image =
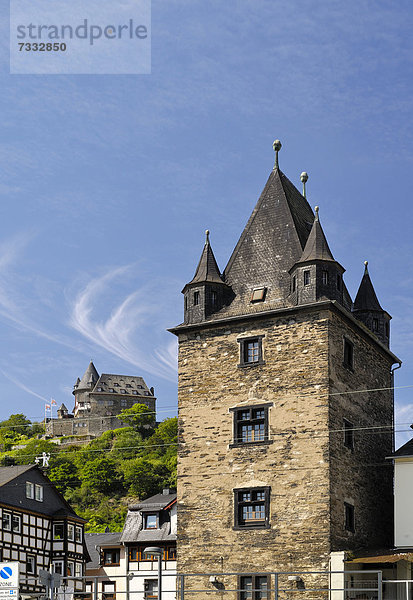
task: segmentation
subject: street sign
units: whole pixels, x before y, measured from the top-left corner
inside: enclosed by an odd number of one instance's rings
[[[19,562],[11,562],[9,563],[0,563],[0,600],[17,600],[19,593]]]
[[[39,568],[39,577],[41,584],[48,588],[56,588],[60,587],[61,581],[61,575],[56,573],[51,573],[48,571]]]

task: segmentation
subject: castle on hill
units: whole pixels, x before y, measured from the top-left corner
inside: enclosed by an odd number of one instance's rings
[[[111,374],[99,374],[91,361],[82,378],[78,378],[74,386],[73,393],[75,400],[73,412],[69,412],[65,404],[61,404],[57,412],[58,417],[46,421],[46,435],[54,437],[71,436],[80,436],[84,439],[89,440],[99,436],[106,431],[125,426],[117,417],[122,410],[130,408],[135,404],[145,404],[150,412],[153,412],[155,421],[156,400],[153,387],[149,388],[142,377]]]

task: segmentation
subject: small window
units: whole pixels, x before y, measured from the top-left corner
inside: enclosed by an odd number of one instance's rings
[[[240,366],[250,366],[260,364],[264,364],[262,352],[262,336],[258,336],[254,338],[241,338],[237,340],[240,345]]]
[[[292,292],[295,292],[296,290],[296,276],[294,275],[292,279]]]
[[[157,600],[158,596],[158,583],[156,579],[145,579],[144,582],[144,596],[145,600]]]
[[[125,387],[127,388],[131,388],[132,387],[131,384],[127,383]]]
[[[199,291],[195,291],[193,297],[193,302],[194,306],[199,305]]]
[[[309,270],[305,270],[303,274],[303,280],[304,286],[306,286],[310,284],[310,272]]]
[[[120,553],[119,549],[105,549],[103,552],[103,565],[106,566],[110,566],[119,565],[120,561]]]
[[[126,394],[126,390],[124,389],[122,389],[120,390],[121,394]]]
[[[103,582],[102,583],[102,600],[115,600],[116,598],[116,583],[114,582],[105,581]]]
[[[324,285],[328,285],[329,281],[329,275],[328,271],[324,270],[322,272],[322,284]]]
[[[75,527],[74,525],[69,523],[67,526],[67,530],[68,536],[67,534],[68,540],[69,541],[74,541],[75,531]]]
[[[352,342],[345,338],[344,341],[344,356],[343,363],[345,367],[351,370],[353,370],[354,362],[354,347]]]
[[[103,390],[103,388],[102,387],[98,387],[97,390],[98,392],[102,392]]]
[[[336,286],[338,291],[341,291],[342,287],[342,276],[339,274],[337,274],[336,281]]]
[[[74,575],[74,562],[72,561],[68,561],[67,564],[67,576],[69,577],[73,577]]]
[[[137,390],[133,390],[132,393],[134,395],[138,395],[138,391]]]
[[[269,528],[269,499],[270,487],[264,488],[240,489],[234,490],[234,506],[235,528]]]
[[[115,392],[114,388],[109,388],[108,391],[110,393],[114,393]]]
[[[2,526],[3,530],[7,531],[11,531],[11,513],[7,513],[3,511],[2,520]]]
[[[53,572],[59,574],[63,576],[64,572],[64,561],[62,560],[55,560],[57,561],[53,561]]]
[[[354,449],[354,424],[349,421],[345,419],[343,420],[344,438],[344,446],[352,450]]]
[[[269,598],[268,590],[269,586],[268,575],[251,575],[249,576],[243,576],[239,577],[239,587],[238,600],[265,600]]]
[[[262,442],[268,442],[268,408],[270,404],[262,406],[253,406],[234,409],[230,409],[234,414],[234,441],[233,446],[244,444]]]
[[[265,300],[267,289],[266,287],[262,287],[258,288],[254,288],[252,292],[251,299],[251,303],[257,302],[261,302]]]
[[[350,532],[354,532],[355,530],[355,512],[354,505],[353,505],[346,502],[344,503],[345,515],[345,529]]]
[[[215,291],[211,291],[211,303],[212,307],[215,307],[217,304],[217,292]]]
[[[373,327],[373,331],[376,332],[379,330],[379,320],[377,318],[373,318],[373,324],[372,322]]]
[[[21,531],[21,517],[18,515],[12,515],[12,531],[15,533],[20,533]]]
[[[79,578],[83,576],[83,567],[82,563],[75,562],[75,577]]]
[[[82,533],[82,528],[78,526],[76,526],[75,531],[75,541],[78,543],[82,543],[83,536]]]
[[[43,500],[43,486],[38,484],[36,484],[35,487],[35,500],[39,502],[42,502]]]
[[[36,560],[35,556],[31,555],[27,555],[26,564],[26,573],[31,575],[35,575],[36,573]]]
[[[31,482],[26,482],[26,498],[30,499],[34,499],[34,484]]]
[[[154,514],[148,514],[144,516],[144,525],[145,529],[157,529],[158,525],[158,516],[155,512]]]
[[[167,550],[167,560],[176,560],[176,547],[174,546],[172,547],[168,547]]]
[[[53,526],[53,539],[56,540],[63,540],[64,538],[64,524],[62,523],[55,523]]]
[[[120,383],[114,383],[114,387],[120,387],[119,384]]]
[[[386,337],[389,338],[390,331],[389,324],[387,321],[385,324],[385,329]]]

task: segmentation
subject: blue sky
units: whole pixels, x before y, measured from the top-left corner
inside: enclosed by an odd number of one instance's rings
[[[8,6],[1,3],[0,202],[0,419],[16,411],[41,419],[45,400],[51,397],[70,406],[72,385],[93,358],[98,371],[142,375],[158,396],[159,419],[176,413],[175,339],[165,329],[182,321],[183,300],[179,290],[191,279],[203,245],[205,228],[211,229],[211,240],[220,268],[224,267],[271,170],[274,158],[271,144],[276,137],[283,141],[279,166],[298,187],[301,170],[309,171],[308,196],[311,205],[320,205],[320,217],[335,258],[346,268],[346,283],[354,298],[366,258],[381,305],[392,314],[392,349],[404,362],[396,377],[397,422],[402,431],[413,419],[413,302],[411,173],[413,164],[413,7],[410,2],[234,0],[230,1],[154,0],[152,4],[152,75],[9,75]]]

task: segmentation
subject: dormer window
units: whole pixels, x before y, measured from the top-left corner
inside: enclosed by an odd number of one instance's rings
[[[114,393],[114,389],[113,388],[109,388],[108,391],[110,393]]]
[[[126,394],[126,390],[124,389],[122,389],[120,390],[121,394]]]
[[[133,390],[132,393],[134,395],[138,395],[138,391],[137,390]]]
[[[98,392],[102,392],[103,390],[103,388],[102,387],[98,387],[97,390]]]
[[[146,514],[144,517],[144,528],[147,529],[157,529],[158,527],[158,513],[154,513],[150,514]]]

